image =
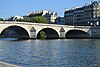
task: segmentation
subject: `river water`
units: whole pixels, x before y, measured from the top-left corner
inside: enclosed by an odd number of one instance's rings
[[[98,39],[62,39],[46,40],[21,40],[5,39],[0,39],[0,61],[1,61],[13,64],[19,65],[23,67],[100,67],[100,40]]]

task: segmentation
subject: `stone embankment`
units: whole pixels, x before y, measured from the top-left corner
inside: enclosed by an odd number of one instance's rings
[[[0,62],[0,67],[22,67],[20,66],[19,66],[7,63],[3,62]]]

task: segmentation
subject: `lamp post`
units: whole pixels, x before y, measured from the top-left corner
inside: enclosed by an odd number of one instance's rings
[[[92,22],[88,22],[88,24],[92,27],[90,28],[91,30],[91,37],[94,37],[94,30],[97,26],[98,24],[99,26],[99,21],[96,21],[96,23]]]

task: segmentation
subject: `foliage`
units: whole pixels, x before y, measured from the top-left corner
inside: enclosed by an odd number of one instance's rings
[[[4,21],[1,17],[0,20],[0,21]]]
[[[46,35],[44,31],[41,31],[40,34],[40,39],[46,39]]]
[[[30,18],[28,17],[23,19],[19,19],[16,21],[27,22],[34,22],[33,17]]]
[[[37,23],[47,23],[47,21],[45,17],[41,16],[38,16],[34,17],[34,22]]]
[[[29,22],[40,23],[47,23],[47,21],[45,17],[41,16],[37,16],[33,17],[24,17],[24,19],[18,19],[17,21],[25,22]]]

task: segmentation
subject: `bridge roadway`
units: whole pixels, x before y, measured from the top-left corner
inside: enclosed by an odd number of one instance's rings
[[[84,37],[82,38],[87,37],[94,37],[99,38],[100,36],[99,37],[100,32],[100,28],[99,26],[95,27],[91,26],[77,26],[63,25],[49,24],[36,23],[24,22],[9,21],[0,21],[0,36],[3,37],[9,37],[24,38],[38,38],[40,37],[40,33],[41,31],[45,32],[47,38],[62,38],[77,37]]]

